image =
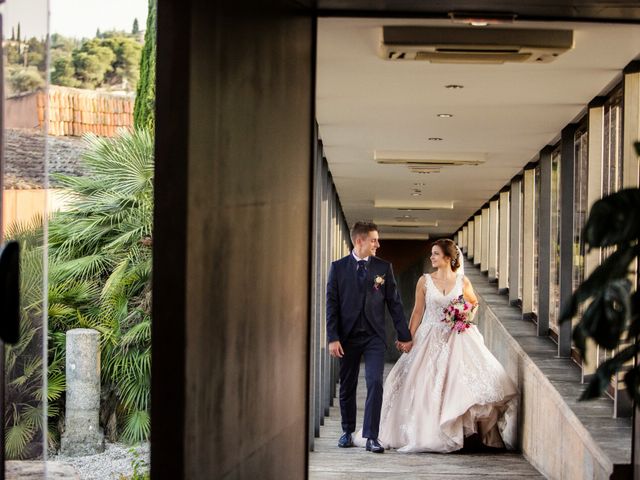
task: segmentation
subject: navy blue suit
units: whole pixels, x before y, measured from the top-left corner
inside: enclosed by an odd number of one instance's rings
[[[382,400],[385,342],[385,305],[390,312],[399,340],[403,342],[411,341],[411,337],[400,300],[391,264],[372,255],[365,266],[366,276],[359,276],[359,266],[352,253],[332,263],[329,273],[327,288],[327,332],[328,342],[340,341],[345,354],[340,361],[340,403],[343,431],[349,433],[355,432],[356,412],[356,393],[360,362],[363,356],[365,361],[365,375],[367,386],[367,395],[363,428],[363,437],[377,439],[379,427]],[[382,278],[385,282],[376,288],[376,277]]]

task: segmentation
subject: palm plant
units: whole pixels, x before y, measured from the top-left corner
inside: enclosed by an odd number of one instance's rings
[[[122,131],[115,139],[99,138],[93,135],[85,136],[89,151],[83,157],[86,175],[81,177],[57,175],[57,179],[67,191],[68,208],[51,218],[49,230],[49,327],[51,338],[50,363],[64,357],[64,331],[73,328],[93,328],[101,332],[101,373],[103,386],[102,419],[111,438],[118,436],[131,443],[148,438],[150,429],[149,404],[151,347],[150,285],[153,196],[153,137],[147,130]]]
[[[20,323],[20,336],[17,345],[6,345],[5,358],[6,390],[5,431],[6,454],[9,459],[16,459],[30,457],[41,453],[41,440],[44,423],[43,412],[43,397],[42,322],[43,318],[42,301],[43,286],[42,281],[44,257],[42,227],[42,218],[38,217],[29,222],[17,223],[11,226],[6,233],[7,238],[19,242],[21,249],[21,280],[22,304]],[[48,364],[47,399],[50,403],[48,410],[48,418],[57,418],[61,411],[56,404],[61,398],[64,391],[64,363],[55,358]],[[54,445],[56,440],[56,429],[48,429],[49,444]]]

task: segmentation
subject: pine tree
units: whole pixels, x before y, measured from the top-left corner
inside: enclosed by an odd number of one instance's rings
[[[20,23],[18,23],[17,28],[17,34],[16,39],[19,43],[21,40],[21,28]]]
[[[140,64],[140,76],[137,88],[134,110],[134,126],[138,128],[147,128],[153,131],[155,123],[155,82],[156,74],[155,70],[156,64],[156,11],[157,7],[156,0],[149,0],[148,13],[144,43]]]
[[[99,28],[97,28],[96,35],[95,34],[96,38],[100,38],[101,37],[101,33]]]
[[[132,34],[136,36],[139,32],[139,26],[138,19],[136,18],[134,18],[132,30]]]
[[[12,28],[11,41],[15,41],[16,40],[15,33],[15,29],[13,26]]]

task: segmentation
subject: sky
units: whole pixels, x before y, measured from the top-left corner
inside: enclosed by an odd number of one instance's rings
[[[139,28],[144,30],[146,23],[148,0],[5,0],[4,4],[0,5],[0,11],[3,17],[4,38],[11,37],[11,28],[16,26],[20,21],[22,37],[42,37],[46,34],[47,16],[47,6],[50,11],[50,33],[57,33],[67,36],[80,38],[87,37],[94,37],[97,29],[104,31],[113,29],[130,31],[132,27],[134,18],[138,18]]]

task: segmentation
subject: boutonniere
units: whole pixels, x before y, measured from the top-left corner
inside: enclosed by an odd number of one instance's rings
[[[373,286],[375,290],[378,290],[385,282],[385,278],[384,280],[385,275],[379,276],[381,275],[377,275],[374,279],[374,284]]]

